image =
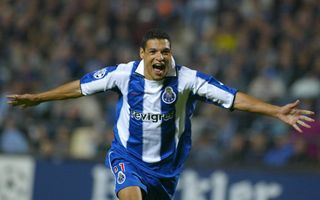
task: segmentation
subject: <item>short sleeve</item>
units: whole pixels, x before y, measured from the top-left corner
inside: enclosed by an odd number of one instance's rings
[[[118,66],[109,66],[89,73],[83,76],[80,80],[80,85],[81,91],[83,95],[89,95],[95,93],[106,91],[112,89],[114,89],[116,86],[115,78],[113,78],[113,74],[116,70]]]
[[[201,72],[197,72],[196,75],[194,84],[193,88],[193,92],[196,98],[197,99],[205,102],[214,104],[224,108],[232,109],[235,97],[236,94],[238,90],[234,88],[225,85],[211,76],[203,73]]]

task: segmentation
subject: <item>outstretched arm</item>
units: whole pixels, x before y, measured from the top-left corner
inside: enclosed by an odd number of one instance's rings
[[[80,86],[80,82],[81,81],[77,80],[76,81],[70,82],[53,89],[45,92],[34,94],[24,94],[20,95],[16,94],[10,95],[7,96],[8,100],[8,103],[14,106],[19,106],[23,108],[24,108],[37,105],[43,102],[57,100],[61,100],[80,97],[81,96],[83,96],[81,92]]]
[[[234,108],[238,110],[258,113],[274,117],[281,120],[286,123],[294,127],[297,131],[302,132],[299,126],[304,126],[302,127],[311,128],[306,122],[312,122],[315,120],[307,116],[315,113],[308,110],[302,110],[297,108],[298,104],[299,104],[299,100],[280,107],[281,106],[276,106],[262,101],[246,94],[239,92],[236,95],[234,103]]]

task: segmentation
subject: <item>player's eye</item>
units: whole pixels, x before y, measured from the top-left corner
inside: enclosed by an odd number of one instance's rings
[[[163,55],[169,55],[171,52],[171,50],[166,48],[166,50],[165,48],[162,52]]]
[[[156,51],[155,50],[151,50],[148,52],[152,55],[156,53]]]
[[[169,55],[170,53],[170,51],[168,50],[166,50],[161,53],[164,55]]]

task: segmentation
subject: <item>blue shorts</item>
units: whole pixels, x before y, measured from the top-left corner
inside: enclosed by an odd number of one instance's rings
[[[136,186],[141,187],[143,195],[143,199],[157,200],[161,200],[172,199],[175,191],[178,180],[178,176],[171,178],[159,178],[152,175],[143,171],[133,164],[127,160],[123,158],[115,152],[109,151],[108,157],[106,163],[109,163],[110,167],[115,179],[115,192],[117,195],[120,190],[130,186]]]

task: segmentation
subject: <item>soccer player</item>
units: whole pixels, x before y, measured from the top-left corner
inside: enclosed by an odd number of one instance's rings
[[[311,127],[306,123],[314,121],[309,115],[313,114],[312,111],[297,109],[299,101],[282,106],[271,105],[223,84],[211,76],[175,63],[171,49],[171,41],[168,34],[159,30],[149,30],[143,38],[140,49],[140,60],[108,67],[87,74],[80,79],[63,85],[51,90],[36,94],[8,95],[8,103],[14,106],[29,107],[48,101],[75,98],[109,90],[117,92],[119,96],[116,108],[116,120],[114,126],[114,140],[105,160],[110,166],[115,178],[115,191],[120,200],[137,199],[172,199],[184,163],[191,147],[191,127],[190,120],[195,107],[195,102],[199,100],[225,108],[258,113],[274,117],[292,126],[301,133],[300,127]]]

